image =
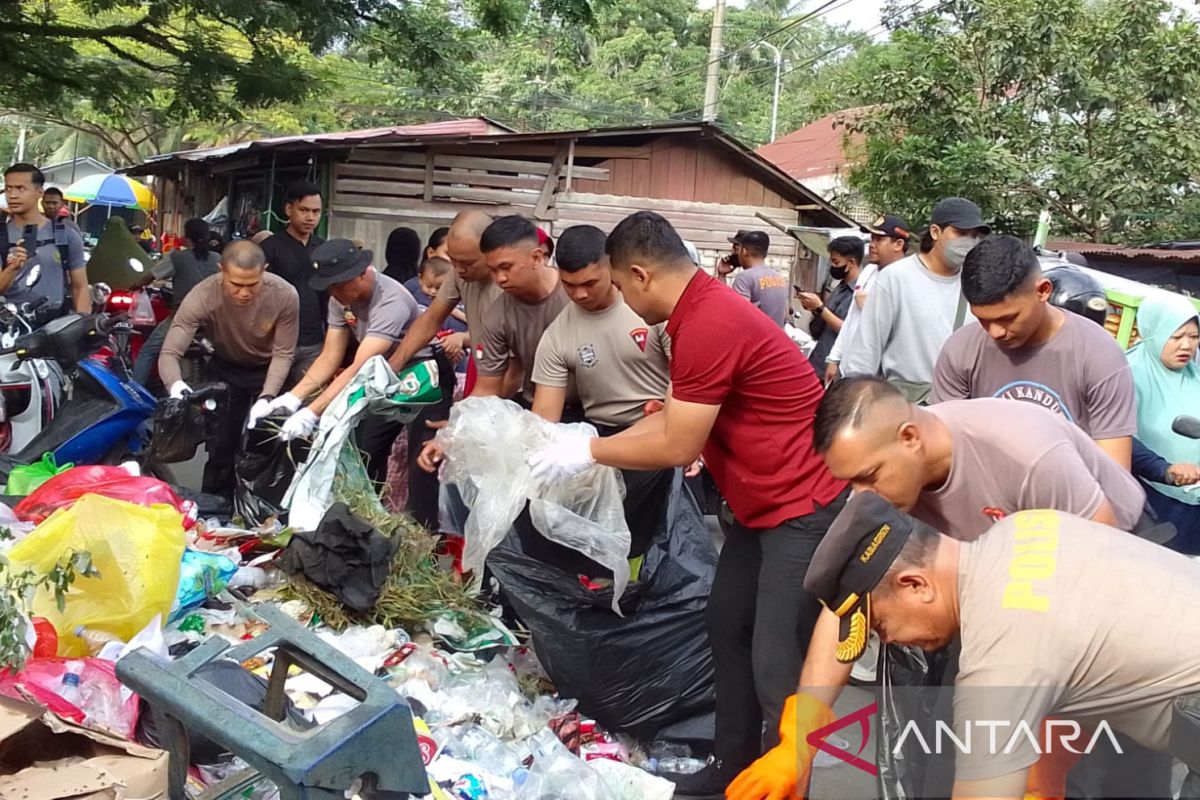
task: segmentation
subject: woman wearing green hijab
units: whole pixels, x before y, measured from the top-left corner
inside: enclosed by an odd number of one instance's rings
[[[1148,500],[1161,521],[1173,522],[1179,533],[1167,546],[1188,554],[1200,554],[1200,480],[1200,442],[1172,432],[1172,421],[1181,414],[1200,416],[1200,367],[1195,359],[1200,338],[1200,315],[1190,300],[1180,295],[1156,292],[1144,300],[1137,313],[1137,324],[1142,340],[1128,351],[1137,400],[1138,434],[1134,444],[1133,472],[1146,483]]]

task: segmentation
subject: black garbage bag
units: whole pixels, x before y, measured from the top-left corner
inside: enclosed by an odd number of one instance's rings
[[[206,413],[200,404],[192,402],[185,398],[159,400],[154,415],[154,431],[149,450],[149,456],[157,462],[166,464],[186,461],[194,457],[199,446],[215,436],[220,415]]]
[[[661,531],[650,542],[638,580],[630,583],[620,602],[624,617],[613,614],[611,590],[593,591],[582,586],[576,575],[532,559],[523,552],[519,536],[512,532],[489,556],[487,563],[506,599],[531,632],[539,659],[562,696],[578,699],[579,710],[610,730],[626,732],[642,740],[651,740],[662,727],[711,711],[715,704],[712,656],[704,617],[717,558],[695,500],[677,475],[670,488],[671,496]]]
[[[283,499],[293,479],[298,465],[302,464],[308,455],[310,443],[304,440],[284,441],[279,434],[279,429],[288,416],[283,412],[266,418],[253,428],[249,428],[244,432],[235,463],[234,513],[242,517],[248,526],[255,527],[274,517],[286,523],[287,510],[283,505]]]
[[[317,586],[335,595],[344,605],[356,611],[367,611],[374,606],[388,578],[400,540],[385,536],[366,522],[353,515],[344,503],[336,503],[327,511],[315,531],[302,531],[294,534],[278,563],[286,573],[302,575]]]
[[[198,669],[195,676],[260,712],[264,710],[268,686],[267,681],[249,672],[236,662],[228,659],[208,663]],[[203,765],[217,764],[228,758],[230,754],[220,745],[203,736],[187,730],[190,762]],[[135,739],[143,745],[156,748],[162,747],[162,739],[154,717],[146,700],[141,700],[137,725],[135,731]],[[293,705],[291,701],[284,697],[284,714],[286,723],[299,730],[306,730],[314,726]]]
[[[954,758],[944,756],[931,756],[922,750],[915,735],[907,737],[902,747],[897,747],[905,727],[912,722],[916,724],[926,742],[936,741],[936,722],[953,723],[953,687],[957,672],[959,644],[956,640],[943,650],[931,653],[909,646],[885,645],[880,648],[878,700],[880,731],[876,738],[879,800],[898,800],[948,798],[952,796],[954,773]]]

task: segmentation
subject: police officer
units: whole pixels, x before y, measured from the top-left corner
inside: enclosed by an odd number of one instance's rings
[[[45,179],[43,173],[33,164],[20,163],[10,166],[4,173],[9,218],[0,247],[4,262],[0,274],[0,292],[8,302],[18,304],[47,298],[53,308],[71,309],[80,314],[91,312],[91,303],[86,275],[83,241],[78,232],[67,228],[61,219],[49,220],[41,213],[40,205]]]

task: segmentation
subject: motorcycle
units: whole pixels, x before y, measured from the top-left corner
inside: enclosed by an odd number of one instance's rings
[[[36,372],[38,363],[56,365],[63,379],[57,413],[45,420],[43,425],[23,446],[0,458],[0,471],[7,472],[13,466],[35,462],[51,452],[58,464],[120,463],[129,459],[140,461],[144,472],[174,483],[168,468],[151,460],[148,449],[152,438],[157,401],[148,391],[130,378],[125,361],[118,356],[97,354],[97,350],[109,344],[113,335],[128,331],[129,321],[100,314],[70,315],[53,320],[0,348],[0,362],[11,357]],[[203,415],[219,413],[220,400],[228,391],[220,384],[194,391],[185,402],[197,405]]]
[[[128,332],[123,332],[114,337],[117,352],[130,364],[134,363],[144,344],[156,327],[170,315],[169,298],[169,289],[151,285],[131,289],[113,290],[109,285],[102,282],[92,286],[91,293],[94,312],[127,318],[131,325]]]
[[[33,359],[20,360],[14,355],[0,356],[0,454],[22,449],[59,413],[65,377],[57,362]],[[35,304],[24,303],[19,306],[11,304],[0,305],[0,348],[12,347],[18,339],[28,334],[48,321],[50,313],[57,313],[46,299]]]

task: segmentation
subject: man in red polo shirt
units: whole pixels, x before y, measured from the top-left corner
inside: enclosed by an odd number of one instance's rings
[[[628,305],[651,326],[665,321],[672,345],[670,394],[663,412],[646,418],[622,433],[602,440],[565,432],[559,441],[531,455],[534,478],[548,482],[565,479],[598,463],[621,469],[652,470],[690,464],[701,454],[734,515],[717,567],[708,612],[717,690],[716,747],[721,788],[778,741],[777,732],[820,607],[818,601],[802,587],[815,548],[846,500],[846,484],[834,478],[812,448],[812,422],[824,390],[803,354],[772,321],[730,289],[695,266],[678,234],[661,215],[639,211],[619,224],[605,242],[614,280]]]

